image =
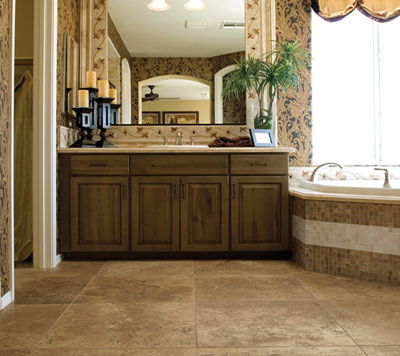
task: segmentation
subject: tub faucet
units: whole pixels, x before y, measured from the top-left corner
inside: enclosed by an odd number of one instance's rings
[[[336,166],[343,170],[343,166],[340,164],[331,162],[329,163],[325,163],[320,165],[315,168],[311,176],[310,182],[315,182],[318,178],[319,173],[323,167],[328,166]]]
[[[388,169],[379,168],[375,168],[375,170],[378,170],[385,171],[384,176],[385,174],[385,180],[382,188],[391,188],[390,184],[389,183],[389,173]]]
[[[182,133],[180,132],[178,132],[175,138],[175,145],[182,145]]]

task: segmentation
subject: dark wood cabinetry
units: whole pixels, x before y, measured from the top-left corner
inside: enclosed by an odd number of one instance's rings
[[[288,190],[288,155],[284,153],[194,153],[190,153],[82,154],[60,154],[60,252],[104,252],[121,253],[199,253],[228,252],[232,253],[247,252],[288,251],[289,231]]]

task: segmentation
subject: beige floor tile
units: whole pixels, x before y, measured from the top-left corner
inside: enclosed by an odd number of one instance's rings
[[[224,275],[229,274],[291,274],[285,266],[285,261],[275,261],[253,260],[213,260],[211,261],[194,261],[194,274],[222,274]]]
[[[297,280],[305,286],[315,297],[318,301],[361,301],[400,301],[400,288],[392,286],[381,284],[333,276],[309,272],[296,275]]]
[[[197,332],[198,347],[249,347],[272,346],[346,346],[355,344],[329,314],[324,311],[316,302],[311,303],[299,302],[265,302],[251,303],[238,302],[222,304],[196,304]]]
[[[313,301],[315,300],[311,294],[299,284],[293,276],[289,275],[200,275],[195,275],[195,294],[196,302],[208,302],[245,301]]]
[[[0,344],[1,349],[15,349],[19,350],[24,349],[33,349],[41,339],[63,313],[67,306],[65,305],[15,305],[13,304],[8,306],[0,312]]]
[[[349,347],[311,347],[307,348],[303,347],[278,347],[256,348],[235,348],[207,349],[198,349],[198,356],[366,356],[358,346]]]
[[[31,350],[1,350],[0,348],[0,356],[28,356],[31,352]]]
[[[130,304],[73,304],[39,345],[38,349],[92,349],[101,348],[188,348],[195,347],[195,338],[194,307],[193,303],[132,303]]]
[[[399,356],[400,354],[400,346],[364,346],[362,348],[367,355],[368,356]]]
[[[136,274],[145,275],[172,275],[193,274],[193,261],[113,261],[111,262],[107,262],[106,264],[99,274],[99,276],[119,276]]]
[[[148,349],[142,349],[138,350],[132,349],[127,350],[115,349],[75,350],[57,350],[56,356],[196,356],[196,349],[192,348],[193,349],[164,349],[160,350]],[[55,356],[55,350],[38,350],[33,352],[32,356]]]
[[[282,261],[286,268],[293,274],[305,273],[306,272],[300,265],[293,261],[289,260],[287,261]]]
[[[100,269],[105,265],[106,261],[62,261],[58,266],[52,269],[21,268],[15,269],[15,274],[16,280],[19,278],[34,278],[57,277],[61,276],[64,277],[73,277],[79,279],[79,282],[83,282],[87,283],[93,276],[97,274]]]
[[[118,277],[98,276],[93,279],[84,290],[82,294],[77,298],[76,303],[120,303],[143,302],[147,303],[156,302],[193,302],[193,275],[169,275],[161,276],[157,275],[137,276],[132,276]]]
[[[46,277],[42,278],[16,278],[16,295],[15,304],[70,304],[78,295],[82,291],[86,284],[81,282],[75,278],[71,277]]]
[[[388,303],[368,302],[361,303],[355,302],[327,302],[322,304],[356,342],[360,345],[400,345],[400,307],[399,303],[386,302]]]

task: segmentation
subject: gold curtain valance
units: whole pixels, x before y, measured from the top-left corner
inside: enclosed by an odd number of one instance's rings
[[[400,15],[400,0],[312,0],[312,8],[318,15],[327,21],[337,21],[348,15],[357,8],[361,12],[368,17],[379,22],[386,22],[392,20]]]

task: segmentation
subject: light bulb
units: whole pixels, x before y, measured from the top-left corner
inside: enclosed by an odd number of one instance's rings
[[[201,0],[189,0],[188,2],[184,4],[185,9],[189,10],[190,11],[199,11],[204,9],[208,6]]]
[[[157,11],[165,11],[169,9],[170,7],[171,6],[164,1],[166,0],[153,0],[152,2],[147,4],[147,6],[150,10]]]

